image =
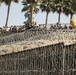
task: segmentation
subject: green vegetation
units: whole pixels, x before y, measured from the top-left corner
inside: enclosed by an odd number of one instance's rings
[[[31,23],[32,25],[33,15],[34,14],[38,13],[39,10],[43,11],[41,12],[46,12],[46,21],[45,22],[46,26],[45,26],[47,29],[48,21],[48,16],[50,12],[54,12],[53,13],[57,12],[59,15],[58,19],[58,23],[60,23],[60,17],[61,13],[63,13],[67,16],[70,15],[70,21],[73,17],[73,16],[76,12],[76,0],[24,0],[26,1],[23,0],[22,2],[22,6],[23,4],[24,6],[22,10],[22,12],[26,12],[29,11],[31,15]],[[0,5],[4,2],[7,6],[8,4],[7,16],[5,26],[9,25],[8,24],[8,21],[10,10],[11,3],[12,1],[17,3],[20,1],[18,0],[0,0]]]
[[[45,26],[47,30],[47,25],[48,23],[47,24],[48,18],[48,14],[52,11],[53,1],[54,0],[42,0],[42,3],[40,4],[40,8],[42,12],[46,12],[46,20],[45,24],[46,26]]]
[[[26,0],[26,2],[25,1],[22,1],[22,3],[25,6],[23,7],[22,12],[26,12],[25,14],[26,14],[25,18],[28,15],[28,17],[31,17],[29,18],[30,21],[29,21],[29,24],[31,24],[31,26],[30,27],[33,26],[34,23],[33,23],[33,14],[37,14],[39,12],[39,8],[38,8],[39,5],[40,4],[41,0],[37,0],[35,1],[35,0]],[[27,12],[26,11],[27,11]]]

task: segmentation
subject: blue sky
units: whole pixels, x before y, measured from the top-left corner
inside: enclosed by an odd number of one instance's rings
[[[25,20],[24,13],[21,12],[21,10],[23,7],[23,6],[20,1],[18,4],[12,2],[11,7],[9,19],[8,25],[10,26],[13,25],[25,25],[23,23]],[[4,26],[5,24],[7,12],[7,6],[3,3],[0,8],[0,27]],[[36,20],[38,24],[45,24],[46,14],[47,13],[43,13],[39,12],[39,13],[35,15],[35,20]],[[52,11],[49,15],[48,20],[48,24],[55,23],[57,22],[58,18],[58,14],[56,13],[53,14]],[[61,14],[61,23],[69,23],[70,16],[68,16],[68,17],[63,14]],[[74,15],[74,19],[76,19],[76,15]]]

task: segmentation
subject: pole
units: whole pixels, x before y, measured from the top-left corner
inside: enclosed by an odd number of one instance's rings
[[[64,75],[65,67],[65,47],[63,50],[63,70],[62,75]]]

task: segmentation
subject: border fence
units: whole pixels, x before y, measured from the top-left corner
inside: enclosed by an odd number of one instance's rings
[[[76,75],[76,44],[73,44],[64,46],[64,44],[62,43],[56,43],[58,44],[54,44],[46,46],[41,47],[28,50],[26,50],[14,53],[2,55],[0,55],[0,75]]]
[[[11,34],[11,35],[3,37],[0,37],[0,45],[10,44],[10,43],[22,41],[26,40],[30,40],[30,38],[35,38],[32,40],[38,40],[42,38],[43,39],[57,40],[64,40],[65,38],[65,40],[69,39],[70,40],[75,40],[76,38],[76,31],[62,30],[56,31],[52,31],[46,30],[48,31],[44,30],[27,30],[27,31],[20,33]],[[37,37],[38,37],[38,38],[37,39]],[[44,39],[44,37],[45,37],[45,38]]]

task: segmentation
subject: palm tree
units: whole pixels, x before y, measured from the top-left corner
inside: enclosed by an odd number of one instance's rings
[[[73,16],[76,12],[76,2],[72,0],[71,5],[69,8],[70,10],[70,23],[73,18]]]
[[[53,12],[57,12],[59,14],[58,21],[58,25],[60,22],[60,18],[61,14],[66,6],[64,2],[66,0],[54,0],[54,4],[55,2],[54,6],[55,5],[52,10]]]
[[[33,14],[37,14],[39,12],[39,8],[38,7],[41,1],[42,0],[25,0],[27,1],[22,1],[22,3],[24,6],[22,10],[22,12],[23,12],[27,11],[31,13],[31,26],[33,23]]]
[[[72,19],[73,19],[73,16],[76,12],[76,1],[72,0],[67,1],[65,2],[66,6],[67,7],[65,7],[63,12],[67,15],[71,14],[70,15],[70,24]]]
[[[20,0],[2,0],[7,6],[8,4],[7,16],[5,26],[9,25],[8,24],[8,22],[10,11],[11,3],[12,1],[16,3],[20,2],[18,1]]]
[[[42,12],[46,12],[46,16],[45,27],[47,30],[48,20],[48,16],[52,9],[52,4],[53,6],[52,2],[53,4],[53,0],[42,0],[42,5],[41,3],[40,8]]]

